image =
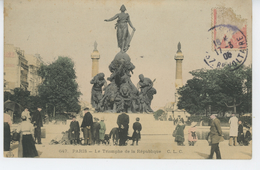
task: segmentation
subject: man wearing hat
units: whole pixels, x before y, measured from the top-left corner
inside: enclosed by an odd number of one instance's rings
[[[92,133],[93,119],[92,115],[89,111],[89,108],[85,108],[84,111],[84,115],[83,120],[81,125],[82,131],[83,129],[84,141],[84,145],[91,145],[92,143]]]
[[[134,131],[132,137],[133,143],[130,145],[134,145],[135,140],[136,141],[136,145],[138,145],[138,141],[141,137],[140,132],[142,129],[142,127],[140,123],[139,122],[140,118],[138,117],[137,116],[136,121],[133,125],[133,129]]]
[[[32,122],[35,128],[34,137],[35,137],[35,141],[36,143],[41,144],[42,144],[41,141],[41,127],[43,127],[43,124],[41,114],[42,108],[39,106],[37,106],[37,110],[36,111],[33,115],[32,120]],[[36,141],[37,139],[37,142]]]
[[[119,128],[119,133],[118,131],[119,137],[119,146],[123,146],[127,144],[125,143],[127,139],[128,132],[129,126],[129,115],[128,115],[124,112],[120,114],[117,119],[117,123]]]
[[[219,146],[219,142],[223,139],[222,134],[222,130],[220,125],[220,121],[214,114],[210,116],[211,121],[212,119],[210,130],[210,136],[209,136],[211,139],[211,151],[209,156],[208,159],[212,159],[213,157],[214,152],[216,153],[216,157],[217,159],[221,159],[221,156]]]

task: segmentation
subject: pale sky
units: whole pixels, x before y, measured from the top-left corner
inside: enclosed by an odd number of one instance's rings
[[[137,75],[142,74],[152,80],[156,79],[153,87],[158,91],[152,102],[152,108],[156,110],[175,100],[174,96],[175,90],[175,74],[176,64],[174,59],[177,49],[178,42],[181,42],[184,57],[183,64],[183,84],[191,78],[189,71],[202,68],[209,68],[204,62],[206,51],[210,51],[212,39],[211,32],[208,32],[212,25],[211,9],[214,7],[232,7],[234,12],[243,18],[248,19],[247,39],[249,48],[248,58],[245,63],[246,66],[252,63],[251,11],[251,4],[242,0],[237,0],[235,4],[231,2],[219,1],[193,1],[189,0],[185,1],[167,1],[147,0],[140,2],[136,0],[128,1],[74,0],[32,0],[28,1],[12,0],[5,0],[5,43],[12,44],[16,47],[20,47],[27,54],[32,54],[39,53],[45,62],[52,62],[59,56],[67,56],[74,59],[78,85],[82,94],[81,98],[90,102],[91,92],[91,54],[94,48],[94,42],[97,41],[98,45],[97,49],[100,53],[99,68],[99,72],[105,73],[106,79],[110,74],[108,67],[114,57],[120,50],[117,46],[116,31],[114,28],[116,21],[109,22],[105,22],[104,19],[108,19],[119,13],[120,6],[124,3],[129,14],[136,31],[132,40],[130,48],[127,52],[131,58],[132,63],[136,66],[134,73],[131,78],[133,83],[137,84],[139,80]],[[133,30],[129,27],[130,32]]]

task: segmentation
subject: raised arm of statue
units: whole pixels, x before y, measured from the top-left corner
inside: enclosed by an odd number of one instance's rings
[[[115,16],[109,19],[108,19],[103,20],[107,22],[112,21],[118,18],[118,14],[115,15]]]

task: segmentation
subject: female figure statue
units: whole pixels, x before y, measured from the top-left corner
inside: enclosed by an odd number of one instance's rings
[[[133,26],[130,20],[130,17],[128,13],[125,13],[126,9],[124,5],[122,5],[120,9],[121,13],[116,14],[115,16],[109,19],[105,19],[105,21],[112,21],[116,19],[118,19],[116,24],[115,28],[117,28],[117,36],[118,46],[121,50],[121,52],[126,52],[128,50],[130,41],[131,41],[131,37],[129,32],[128,29],[128,24],[129,24],[131,28],[135,31],[136,30]]]

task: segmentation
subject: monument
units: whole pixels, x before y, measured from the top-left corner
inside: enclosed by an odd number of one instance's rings
[[[184,54],[183,56],[181,49],[181,45],[179,41],[178,45],[178,49],[177,53],[174,58],[176,61],[176,69],[175,84],[176,93],[178,89],[179,88],[183,86],[182,73],[182,61],[184,58]]]
[[[178,105],[178,100],[179,96],[177,92],[179,88],[183,86],[182,73],[182,60],[184,59],[184,55],[182,54],[181,47],[181,43],[179,42],[177,46],[178,50],[177,53],[174,58],[176,61],[176,68],[175,85],[175,95],[174,112],[174,118],[178,118],[177,117],[179,114],[184,120],[185,121],[188,119],[186,118],[190,116],[190,114],[186,112],[186,111],[182,109],[183,110],[178,109],[177,103]]]
[[[95,41],[94,45],[94,49],[91,55],[92,63],[92,77],[96,76],[98,74],[99,70],[99,63],[100,55],[97,49],[97,42]]]
[[[128,13],[125,13],[126,9],[123,4],[120,9],[121,13],[116,14],[114,17],[104,20],[108,22],[117,19],[117,22],[115,27],[117,30],[117,44],[120,50],[115,56],[109,67],[111,74],[107,79],[110,83],[106,86],[106,84],[104,81],[104,74],[102,73],[96,78],[97,82],[93,79],[91,83],[94,84],[92,90],[92,95],[95,100],[92,105],[97,111],[108,112],[108,111],[115,112],[144,112],[148,113],[153,111],[151,108],[151,102],[156,91],[153,87],[153,83],[150,79],[145,77],[141,74],[139,77],[138,88],[132,83],[131,78],[133,71],[135,67],[131,61],[130,56],[126,53],[130,46],[130,43],[133,37],[135,30],[131,21]],[[100,100],[100,97],[102,86],[104,86],[104,93]],[[133,30],[131,34],[129,33],[128,28],[128,24]]]

